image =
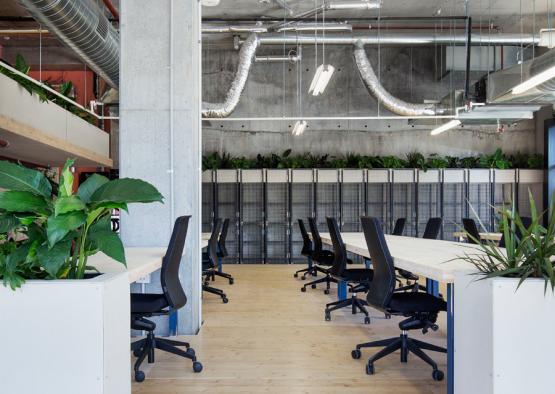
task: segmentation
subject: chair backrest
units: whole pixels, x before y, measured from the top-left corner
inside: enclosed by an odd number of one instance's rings
[[[319,254],[321,253],[323,248],[322,243],[322,241],[318,230],[316,222],[314,218],[309,217],[308,220],[313,242],[313,253],[315,254]]]
[[[215,222],[212,231],[208,244],[207,250],[209,258],[212,264],[216,265],[218,261],[218,239],[222,225],[222,220],[218,218]]]
[[[524,226],[524,227],[529,228],[533,220],[529,217],[520,217],[521,221]],[[505,243],[504,232],[498,244],[499,247],[505,247]],[[522,233],[518,227],[515,229],[516,235],[520,240],[522,237]]]
[[[372,262],[373,274],[373,278],[369,285],[369,290],[367,294],[367,300],[370,305],[381,310],[388,308],[395,286],[395,270],[393,258],[390,254],[379,219],[372,217],[361,217],[362,226],[368,248]]]
[[[302,219],[298,219],[298,223],[302,238],[303,242],[302,250],[301,251],[301,255],[307,256],[311,256],[313,252],[312,247],[312,242],[307,232],[306,228]]]
[[[336,219],[332,217],[326,217],[327,224],[329,229],[330,237],[332,241],[333,248],[334,254],[334,260],[331,268],[330,273],[334,275],[341,276],[343,272],[346,268],[347,260],[347,253],[346,248],[341,236],[338,224]]]
[[[406,218],[398,218],[395,223],[392,235],[401,236],[403,235],[404,229],[406,222]]]
[[[479,231],[475,222],[474,219],[468,218],[463,218],[462,220],[464,229],[465,231],[477,240],[480,241],[480,236]],[[467,242],[473,244],[479,243],[473,239],[469,237],[468,236]]]
[[[181,216],[176,219],[169,244],[165,256],[163,257],[160,275],[162,290],[170,306],[174,309],[178,309],[184,306],[187,302],[187,298],[182,287],[179,277],[179,268],[181,263],[188,227],[189,220],[191,216]]]
[[[437,217],[435,218],[430,218],[427,222],[424,233],[422,238],[427,239],[437,239],[438,236],[441,229],[442,222],[442,218]]]
[[[218,241],[219,251],[221,256],[225,258],[228,254],[226,247],[226,241],[230,219],[226,218],[223,222],[221,230]]]

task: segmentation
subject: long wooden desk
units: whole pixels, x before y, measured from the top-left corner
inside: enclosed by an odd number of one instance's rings
[[[502,233],[492,232],[481,232],[479,233],[481,240],[487,240],[491,241],[498,242],[500,241],[502,237]],[[454,232],[453,236],[460,239],[466,239],[468,235],[464,232]]]
[[[457,258],[467,253],[476,253],[476,245],[446,241],[388,235],[386,235],[386,240],[396,267],[410,271],[431,281],[437,281],[435,285],[430,286],[431,292],[437,295],[438,289],[437,282],[447,283],[447,386],[449,394],[453,394],[455,373],[454,358],[454,298],[455,294],[454,283],[456,275],[475,272],[474,267],[463,260]],[[343,240],[348,251],[369,259],[370,255],[365,238],[363,233],[342,233]],[[328,233],[321,233],[322,242],[331,245],[331,239]]]

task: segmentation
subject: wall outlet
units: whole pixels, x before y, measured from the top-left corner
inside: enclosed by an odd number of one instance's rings
[[[151,276],[152,275],[148,274],[144,276],[139,278],[135,283],[146,284],[150,283]]]

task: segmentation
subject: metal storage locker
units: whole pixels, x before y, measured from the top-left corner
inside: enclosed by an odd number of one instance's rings
[[[212,228],[213,221],[215,214],[215,192],[214,171],[212,170],[207,170],[202,173],[202,199],[201,197],[202,205],[202,232],[211,232]]]
[[[316,216],[316,221],[320,232],[328,233],[329,229],[326,222],[326,217],[333,217],[340,221],[339,212],[339,170],[323,169],[318,169],[316,172],[315,196]]]
[[[443,169],[442,190],[442,206],[443,228],[443,239],[448,240],[456,240],[452,233],[462,231],[462,217],[468,217],[468,208],[467,204],[468,186],[467,179],[468,175],[468,171],[463,169]]]
[[[266,170],[265,177],[265,193],[266,197],[265,202],[265,213],[266,217],[265,224],[265,262],[278,264],[289,263],[289,233],[290,229],[289,214],[289,170]]]
[[[263,178],[263,170],[240,170],[240,206],[239,210],[240,214],[240,259],[241,263],[264,263],[264,202],[265,200]]]
[[[416,221],[417,225],[417,229],[416,233],[418,237],[422,237],[428,219],[432,217],[442,217],[441,200],[441,171],[436,169],[432,169],[425,171],[421,170],[417,170],[417,192],[416,196],[417,202]],[[442,231],[438,237],[438,238],[442,238]]]
[[[528,191],[532,193],[538,212],[541,212],[548,207],[544,207],[543,195],[544,191],[544,170],[522,169],[517,171],[517,189],[518,209],[520,216],[530,216],[529,196]]]
[[[416,219],[416,187],[415,170],[411,169],[396,169],[392,171],[391,184],[391,218],[393,223],[398,218],[404,217],[407,220],[404,234],[406,236],[416,236],[416,230],[417,226]]]
[[[291,230],[290,241],[291,257],[290,261],[294,263],[307,263],[306,257],[300,255],[303,243],[298,224],[298,219],[302,219],[308,232],[308,225],[307,218],[313,216],[314,212],[314,170],[308,169],[292,169],[290,173],[291,178],[290,185],[290,201],[291,223]]]
[[[239,191],[238,174],[237,170],[217,170],[215,175],[216,179],[215,193],[216,192],[215,216],[222,219],[229,218],[230,220],[226,242],[226,247],[229,254],[224,261],[227,263],[239,263],[240,252],[239,233]]]
[[[364,215],[365,211],[365,170],[351,169],[345,169],[341,171],[341,180],[340,187],[341,189],[340,202],[341,232],[361,232],[360,217]]]
[[[391,177],[391,171],[387,169],[371,169],[367,171],[366,196],[366,215],[378,218],[383,222],[384,230],[387,234],[392,230],[390,209],[391,205],[391,187],[390,183]]]
[[[492,170],[484,169],[470,169],[468,179],[468,217],[475,219],[479,230],[482,231],[478,218],[487,231],[494,231],[493,222],[493,210],[492,206],[493,202],[492,197]]]
[[[492,198],[494,208],[492,213],[493,229],[497,231],[499,228],[498,224],[499,219],[498,209],[508,208],[510,209],[512,205],[516,200],[517,195],[516,190],[516,170],[512,169],[508,170],[503,170],[495,169],[492,173],[493,177],[492,192],[493,193]]]

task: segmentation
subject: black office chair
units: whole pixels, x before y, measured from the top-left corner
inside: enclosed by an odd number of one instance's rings
[[[304,273],[301,278],[304,280],[306,279],[306,275],[310,274],[317,277],[316,265],[312,265],[312,257],[313,251],[312,246],[312,242],[306,230],[306,228],[302,219],[298,219],[298,223],[301,235],[303,241],[303,245],[300,254],[308,259],[308,267],[297,271],[293,274],[296,279],[300,273]]]
[[[392,235],[401,236],[403,235],[406,222],[406,218],[398,218],[395,223],[393,231],[392,230]]]
[[[190,347],[189,343],[155,337],[154,331],[157,325],[146,317],[168,315],[184,306],[187,300],[179,279],[179,268],[181,263],[190,216],[183,216],[176,219],[170,241],[165,256],[163,257],[160,275],[162,294],[131,293],[131,329],[147,331],[147,337],[131,343],[131,349],[137,358],[134,367],[135,381],[142,382],[145,378],[145,374],[139,368],[147,356],[149,364],[154,362],[154,350],[158,349],[193,360],[193,372],[202,372],[202,364],[197,361],[194,349]],[[180,347],[184,347],[188,349],[184,352]]]
[[[463,227],[466,233],[468,233],[467,242],[472,244],[476,244],[481,243],[481,239],[480,234],[475,221],[473,219],[469,218],[462,218]]]
[[[223,303],[228,303],[228,299],[223,290],[209,286],[209,279],[213,276],[215,271],[217,271],[218,251],[218,237],[222,224],[221,219],[217,219],[214,224],[210,238],[208,242],[207,252],[203,254],[202,260],[203,282],[202,290],[205,292],[217,295],[221,297]]]
[[[365,315],[364,323],[369,325],[370,321],[369,314],[365,307],[369,304],[364,300],[357,298],[356,294],[359,289],[367,289],[370,282],[373,276],[373,270],[366,268],[347,268],[348,261],[346,248],[341,236],[337,222],[334,218],[328,217],[326,219],[332,241],[335,257],[333,265],[330,270],[331,275],[338,281],[344,281],[348,285],[353,285],[351,292],[352,296],[343,300],[327,303],[325,311],[325,321],[331,320],[331,312],[338,309],[351,306],[352,314],[356,314],[358,310]]]
[[[306,287],[310,285],[315,290],[317,283],[326,283],[326,288],[324,291],[325,294],[329,294],[330,288],[330,283],[337,283],[337,280],[331,276],[330,269],[334,261],[334,255],[331,251],[323,249],[323,245],[317,226],[315,219],[309,217],[308,220],[313,242],[313,250],[312,259],[316,266],[316,270],[323,273],[324,277],[305,284],[301,289],[302,293],[306,291]]]
[[[439,311],[446,311],[447,303],[441,299],[426,293],[416,292],[398,293],[394,292],[396,280],[394,262],[387,245],[378,219],[364,216],[361,220],[367,244],[373,263],[374,274],[367,297],[368,304],[391,315],[396,315],[408,317],[399,323],[401,333],[399,337],[358,344],[351,354],[354,359],[359,359],[361,355],[360,348],[375,347],[382,347],[384,348],[369,358],[366,367],[367,374],[374,374],[374,362],[398,350],[401,352],[401,362],[406,362],[410,351],[433,368],[432,378],[440,382],[444,376],[443,372],[439,370],[437,365],[422,349],[446,353],[446,349],[438,346],[414,339],[408,337],[407,331],[421,329],[424,334],[430,329],[437,331],[436,321]]]
[[[524,227],[528,229],[532,223],[532,219],[529,217],[520,217],[522,223]],[[499,247],[505,247],[505,239],[504,232],[498,244]],[[521,232],[519,227],[516,227],[515,231],[517,236],[519,240],[522,238],[522,232]]]
[[[229,255],[226,248],[226,242],[228,230],[230,219],[226,218],[223,223],[217,244],[217,258],[222,260]],[[234,285],[234,278],[229,274],[221,272],[217,269],[213,269],[211,272],[211,277],[214,282],[216,276],[222,277],[228,279],[230,285]]]
[[[415,291],[421,290],[426,291],[426,287],[421,285],[418,283],[419,277],[411,272],[401,269],[397,269],[397,273],[399,274],[399,279],[403,279],[406,280],[406,285],[396,289],[397,292],[403,292],[409,290]],[[442,222],[442,218],[431,218],[427,221],[423,235],[422,239],[437,239],[441,229]]]

